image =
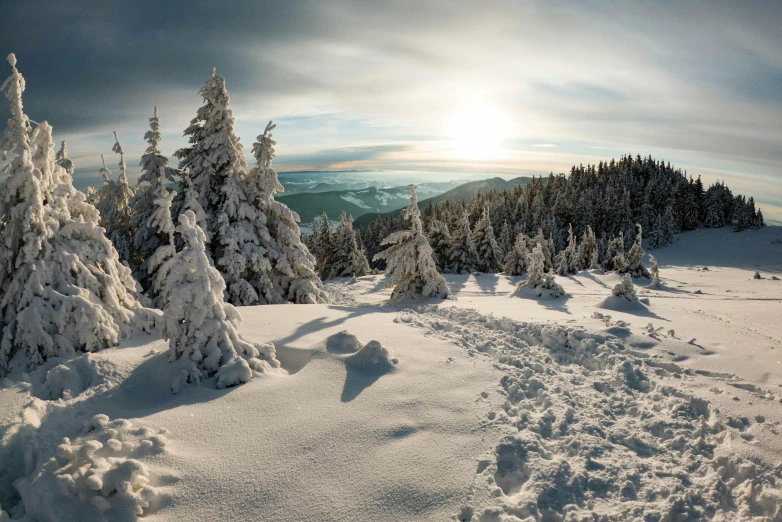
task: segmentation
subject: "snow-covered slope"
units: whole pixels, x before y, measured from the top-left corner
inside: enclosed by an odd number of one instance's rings
[[[69,360],[53,361],[28,375],[14,374],[0,381],[0,506],[17,518],[32,520],[133,520],[139,511],[148,520],[315,520],[370,521],[411,520],[490,522],[530,520],[591,520],[593,513],[607,520],[780,520],[782,516],[782,441],[782,280],[782,243],[782,228],[770,227],[757,231],[701,230],[680,235],[677,243],[655,251],[664,287],[648,290],[645,280],[634,280],[641,305],[615,310],[598,309],[620,277],[594,270],[556,279],[569,295],[541,300],[508,296],[519,279],[500,275],[446,275],[456,300],[432,300],[391,307],[383,275],[327,283],[334,305],[284,305],[240,308],[245,339],[275,343],[277,357],[288,374],[264,375],[236,388],[217,390],[212,381],[182,387],[177,395],[171,395],[172,370],[163,342],[141,334],[117,348]]]

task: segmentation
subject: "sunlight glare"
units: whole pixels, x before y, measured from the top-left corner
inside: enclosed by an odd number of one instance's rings
[[[486,105],[464,107],[451,116],[448,126],[448,134],[457,157],[478,160],[494,159],[500,156],[502,141],[507,138],[510,128],[508,119],[498,110],[494,107]]]

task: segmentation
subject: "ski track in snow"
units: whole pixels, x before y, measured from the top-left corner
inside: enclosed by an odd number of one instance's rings
[[[775,433],[777,428],[760,416],[754,419],[724,416],[708,401],[682,391],[676,381],[694,378],[693,373],[672,363],[634,355],[618,337],[588,333],[577,328],[517,322],[464,309],[429,306],[402,312],[396,320],[463,346],[470,355],[487,354],[504,373],[497,391],[506,398],[502,411],[488,412],[486,423],[509,431],[491,455],[479,461],[470,497],[455,519],[466,522],[507,522],[519,520],[564,521],[589,520],[782,520],[782,463],[774,465],[759,460],[736,456],[732,445],[737,439],[752,440],[749,429],[754,423]],[[779,400],[752,385],[739,387],[771,400]],[[699,375],[729,382],[734,376],[695,372]]]

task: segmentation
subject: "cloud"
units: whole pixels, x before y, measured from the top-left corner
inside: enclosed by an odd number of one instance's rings
[[[315,168],[370,166],[374,168],[459,168],[489,172],[564,171],[560,158],[580,163],[596,154],[648,153],[702,173],[723,172],[736,190],[778,194],[782,156],[782,31],[782,4],[772,2],[741,4],[724,0],[709,3],[708,9],[699,3],[534,2],[482,1],[480,8],[464,0],[375,2],[357,0],[284,2],[241,0],[226,7],[208,0],[117,3],[43,0],[33,9],[21,2],[5,5],[0,20],[0,52],[16,51],[20,69],[28,81],[24,105],[33,120],[48,119],[60,139],[65,137],[85,176],[93,179],[101,152],[110,153],[111,130],[119,130],[131,166],[144,149],[142,137],[153,105],[160,105],[166,154],[185,144],[181,134],[201,102],[198,92],[213,65],[227,80],[239,133],[247,147],[269,119],[277,121],[278,166],[288,169],[302,164]],[[459,162],[448,156],[447,121],[452,113],[477,102],[494,106],[513,123],[503,161]],[[547,166],[523,152],[553,145],[565,155],[539,157]],[[8,109],[0,106],[0,118],[5,119]],[[0,63],[0,76],[9,68]]]

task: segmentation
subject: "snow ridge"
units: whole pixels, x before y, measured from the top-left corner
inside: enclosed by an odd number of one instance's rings
[[[461,309],[427,306],[402,312],[396,321],[423,329],[466,348],[471,355],[485,354],[496,360],[496,367],[505,373],[498,390],[505,398],[502,412],[488,414],[489,421],[507,430],[508,434],[495,448],[493,455],[480,461],[474,485],[458,520],[591,520],[595,515],[602,520],[733,520],[739,519],[778,520],[782,518],[782,466],[735,456],[730,443],[741,434],[742,421],[721,418],[709,402],[662,383],[662,379],[683,379],[689,373],[672,363],[659,363],[629,354],[619,337],[592,334],[576,328],[518,322]]]

